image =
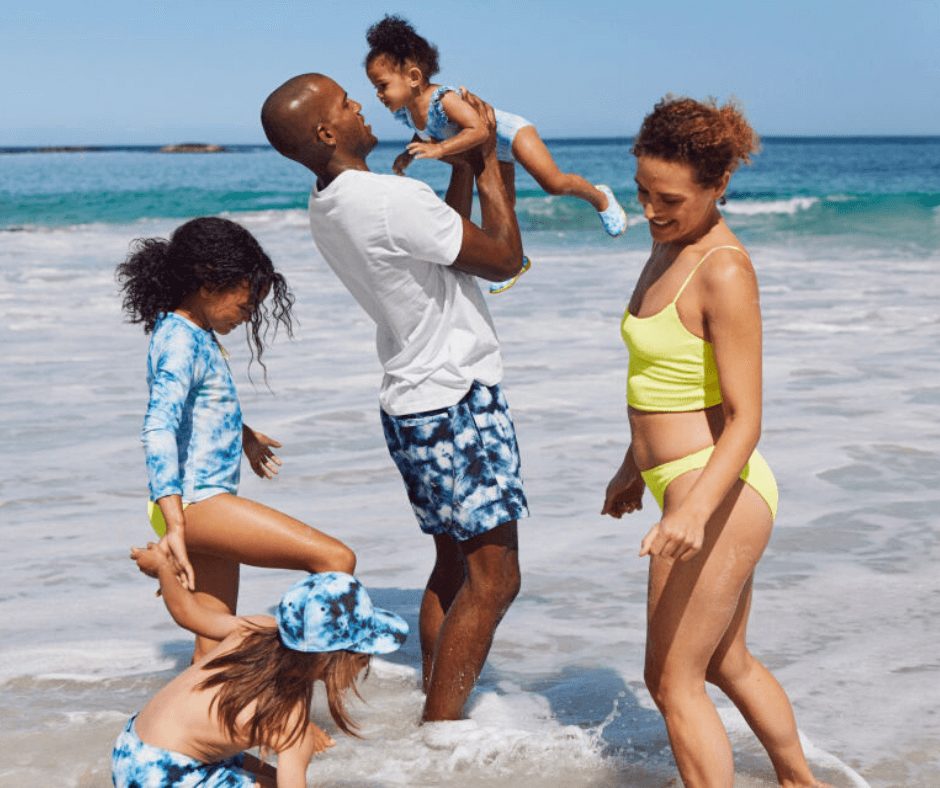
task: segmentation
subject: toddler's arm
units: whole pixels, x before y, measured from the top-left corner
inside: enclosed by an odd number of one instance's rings
[[[196,599],[193,593],[178,582],[171,559],[157,544],[149,542],[146,548],[132,547],[130,557],[135,561],[142,572],[158,579],[160,583],[160,588],[166,607],[177,624],[195,634],[211,639],[221,641],[239,627],[241,621],[239,617],[203,606]]]
[[[487,140],[490,133],[486,124],[475,109],[456,92],[448,91],[439,97],[441,104],[449,119],[461,126],[461,131],[449,139],[438,142],[411,142],[406,150],[416,158],[439,158],[464,152],[480,145]]]

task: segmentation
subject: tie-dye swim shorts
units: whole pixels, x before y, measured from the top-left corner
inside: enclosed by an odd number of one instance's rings
[[[411,504],[422,531],[428,534],[448,534],[458,541],[465,541],[504,523],[528,516],[527,503],[522,484],[519,452],[514,428],[506,401],[498,385],[490,387],[475,382],[467,395],[457,404],[447,408],[403,416],[391,416],[382,411],[381,416],[389,451],[403,477]]]
[[[137,735],[134,726],[135,715],[129,721],[117,740],[112,757],[112,777],[115,788],[254,788],[256,781],[251,773],[241,768],[244,758],[242,753],[218,762],[206,763],[185,755],[144,744]]]

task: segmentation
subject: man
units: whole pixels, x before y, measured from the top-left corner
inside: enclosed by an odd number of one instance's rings
[[[493,111],[473,96],[466,97],[492,130],[486,145],[451,163],[452,173],[445,203],[422,181],[369,172],[365,159],[378,142],[360,113],[361,109],[332,79],[316,73],[293,78],[270,94],[262,109],[262,125],[275,150],[310,169],[318,177],[309,199],[312,235],[324,258],[377,325],[377,351],[385,372],[380,393],[381,417],[390,453],[401,471],[420,528],[434,537],[437,557],[423,597],[420,615],[425,721],[457,720],[485,661],[495,629],[519,590],[517,520],[528,515],[513,424],[499,386],[503,368],[495,331],[475,278],[501,281],[518,274],[522,266],[521,238],[496,160]],[[469,222],[475,180],[480,201],[481,227]]]

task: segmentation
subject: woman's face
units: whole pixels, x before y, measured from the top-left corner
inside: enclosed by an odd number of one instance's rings
[[[715,187],[704,187],[696,181],[694,171],[690,165],[641,155],[637,160],[636,180],[638,200],[643,207],[653,240],[659,243],[692,242],[703,236],[714,224],[720,215],[715,203],[724,193],[730,174],[726,174],[721,183]]]

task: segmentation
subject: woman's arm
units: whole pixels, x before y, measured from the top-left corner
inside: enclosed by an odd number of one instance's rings
[[[631,443],[626,452],[622,464],[607,486],[604,504],[600,513],[620,519],[623,514],[628,514],[642,509],[642,497],[645,490],[645,483],[636,464]]]
[[[438,159],[467,151],[482,144],[489,136],[487,125],[476,110],[456,92],[448,91],[441,95],[440,102],[448,118],[461,127],[461,131],[449,139],[438,142],[411,141],[406,150],[415,158],[433,158]]]
[[[654,526],[643,541],[640,555],[657,554],[688,560],[701,549],[706,524],[730,491],[750,457],[760,437],[762,404],[762,334],[757,279],[749,260],[730,250],[719,250],[702,272],[703,317],[708,339],[712,343],[721,386],[724,426],[707,463],[680,505]]]

